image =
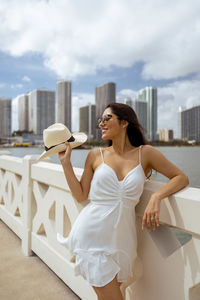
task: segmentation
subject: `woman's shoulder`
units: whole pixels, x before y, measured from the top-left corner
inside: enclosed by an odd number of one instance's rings
[[[155,158],[162,153],[157,149],[151,145],[147,144],[143,145],[142,144],[141,150],[143,158],[144,159],[145,157],[145,160],[150,161],[153,159],[157,159]]]
[[[108,150],[112,147],[97,147],[99,148],[95,148],[89,151],[88,154],[88,158],[92,159],[92,160],[97,158],[101,155],[100,150],[104,151],[103,152],[107,150],[110,151]]]
[[[100,155],[100,147],[96,148],[94,148],[89,151],[87,156],[89,157],[87,158],[93,158],[93,159]]]
[[[151,153],[155,152],[156,151],[158,150],[154,147],[148,144],[144,144],[146,145],[141,145],[143,150],[141,151],[143,151],[150,154]]]
[[[144,157],[149,161],[151,161],[159,159],[162,157],[164,157],[163,153],[155,147],[151,145],[147,144],[145,145],[142,146],[143,151],[142,149],[143,157]]]

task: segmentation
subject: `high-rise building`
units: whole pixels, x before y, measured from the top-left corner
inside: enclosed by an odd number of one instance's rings
[[[157,132],[159,136],[159,141],[172,141],[173,139],[173,130],[171,129],[158,129]]]
[[[11,136],[11,132],[12,112],[11,99],[9,98],[0,98],[0,137],[7,137]]]
[[[56,122],[55,121],[55,92],[44,89],[40,89],[42,90],[35,90],[29,93],[29,131],[33,131],[33,133],[38,134],[42,134],[44,129]]]
[[[158,140],[157,129],[157,88],[155,87],[146,87],[146,88],[139,91],[138,95],[138,99],[141,100],[146,101],[147,103],[147,139],[152,141],[154,140]]]
[[[181,118],[182,114],[181,116],[182,108],[180,105],[178,112],[178,139],[181,139],[182,138],[181,129]]]
[[[95,89],[95,94],[96,112],[96,121],[102,114],[105,108],[109,103],[117,101],[116,100],[116,84],[112,82],[107,82],[109,83],[106,83],[101,86],[97,86]],[[96,139],[99,140],[101,139],[101,133],[100,129],[96,129]]]
[[[24,131],[24,130],[28,131],[29,129],[29,124],[28,120],[29,114],[29,100],[28,95],[20,95],[18,99],[18,122],[19,126],[18,127],[20,131]]]
[[[145,131],[146,133],[147,129],[147,102],[145,101],[135,99],[127,98],[125,100],[125,104],[126,104],[132,107],[134,110],[138,118],[138,120],[141,125]]]
[[[96,106],[90,103],[87,105],[79,108],[79,131],[82,132],[86,133],[88,136],[88,140],[92,140],[95,139],[96,129]]]
[[[195,106],[189,109],[186,109],[178,112],[181,114],[180,119],[180,125],[181,139],[187,140],[191,140],[200,141],[200,104],[199,106]]]
[[[71,81],[58,81],[57,84],[57,121],[58,123],[62,123],[67,126],[70,131],[71,131],[71,107],[72,89],[72,85]]]

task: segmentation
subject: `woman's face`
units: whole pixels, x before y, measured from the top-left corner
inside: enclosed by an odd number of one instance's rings
[[[122,127],[116,115],[112,112],[111,108],[106,108],[103,113],[102,116],[101,121],[99,124],[99,128],[101,129],[102,135],[102,139],[106,139],[104,140],[115,138],[113,137],[117,136],[122,129]]]

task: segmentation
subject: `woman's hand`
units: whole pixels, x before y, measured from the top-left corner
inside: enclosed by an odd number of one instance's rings
[[[153,230],[155,230],[157,224],[158,227],[159,225],[159,218],[160,206],[160,202],[161,200],[157,198],[155,194],[153,194],[150,199],[148,204],[144,212],[144,215],[142,221],[142,230],[144,230],[146,224],[149,232],[150,230],[151,232],[151,225]]]
[[[65,143],[66,147],[66,150],[62,152],[58,153],[59,157],[59,159],[62,165],[65,165],[70,162],[71,153],[72,149],[69,142],[66,141]]]

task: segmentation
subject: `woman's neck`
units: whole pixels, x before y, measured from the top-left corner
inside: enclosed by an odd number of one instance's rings
[[[124,154],[124,153],[129,151],[133,149],[134,148],[135,148],[130,142],[127,134],[123,136],[117,136],[116,138],[112,139],[112,145],[113,151],[119,154]]]

